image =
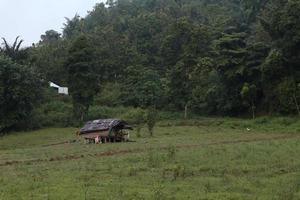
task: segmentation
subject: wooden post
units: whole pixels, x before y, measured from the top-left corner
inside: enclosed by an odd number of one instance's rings
[[[187,119],[188,113],[188,104],[186,104],[185,107],[184,115],[184,119]]]
[[[300,115],[300,107],[297,100],[296,96],[294,93],[293,97],[296,107],[299,117]]]

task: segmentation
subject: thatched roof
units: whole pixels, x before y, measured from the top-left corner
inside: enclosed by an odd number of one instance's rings
[[[99,120],[95,120],[87,122],[81,130],[80,129],[80,134],[84,134],[89,133],[103,131],[109,131],[115,129],[132,129],[132,127],[128,125],[128,123],[123,120],[115,119],[97,119]]]

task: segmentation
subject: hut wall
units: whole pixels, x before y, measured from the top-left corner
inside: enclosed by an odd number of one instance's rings
[[[85,134],[84,134],[81,136],[87,139],[94,139],[99,136],[100,137],[108,137],[109,135],[109,131],[104,131],[100,132],[93,132]]]

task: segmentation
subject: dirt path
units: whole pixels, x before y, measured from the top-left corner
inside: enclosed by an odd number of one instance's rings
[[[87,156],[98,157],[106,157],[122,155],[138,153],[146,152],[146,151],[158,149],[159,150],[166,150],[170,147],[168,146],[161,146],[163,147],[143,148],[139,148],[123,150],[109,151],[102,152],[93,154],[83,155],[71,155],[60,157],[59,156],[50,158],[51,159],[43,159],[21,160],[14,160],[5,162],[0,164],[0,167],[7,166],[11,165],[24,164],[28,165],[37,163],[46,162],[62,161],[69,160],[77,160],[83,158]],[[290,139],[300,139],[300,135],[296,135],[294,134],[292,135],[281,135],[270,137],[255,138],[247,139],[243,139],[227,141],[223,141],[207,143],[199,144],[176,145],[175,148],[180,149],[197,148],[201,148],[209,146],[214,146],[225,145],[234,144],[247,143],[251,143],[267,141],[272,141]],[[61,143],[58,144],[65,144],[65,142]],[[48,145],[46,146],[50,146],[52,145]]]

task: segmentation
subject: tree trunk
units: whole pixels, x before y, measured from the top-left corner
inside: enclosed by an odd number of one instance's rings
[[[79,114],[81,114],[80,119],[80,123],[83,123],[84,119],[84,113],[81,109],[81,113]]]
[[[298,114],[300,117],[300,107],[296,97],[296,94],[293,94],[294,103],[295,103]]]
[[[253,101],[252,102],[251,108],[252,110],[252,117],[254,120],[256,116],[255,115],[255,105]]]
[[[188,115],[188,104],[185,104],[184,117],[184,119],[187,119]]]

